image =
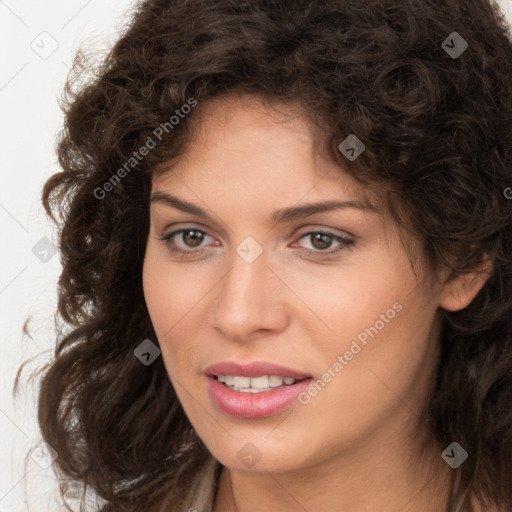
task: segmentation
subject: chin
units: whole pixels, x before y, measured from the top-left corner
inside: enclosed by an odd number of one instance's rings
[[[305,446],[302,442],[289,439],[285,444],[281,441],[264,440],[264,436],[256,435],[252,437],[248,435],[243,437],[237,436],[232,439],[219,450],[219,444],[213,450],[207,445],[213,456],[223,465],[233,470],[248,473],[281,473],[299,470],[309,466],[308,462],[304,456],[304,451],[301,449],[300,458],[297,457],[297,446]],[[272,431],[267,430],[265,435]]]

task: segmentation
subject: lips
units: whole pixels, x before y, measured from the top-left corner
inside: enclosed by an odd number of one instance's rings
[[[220,362],[208,367],[205,372],[207,376],[213,377],[217,377],[220,375],[233,375],[247,377],[255,377],[275,375],[285,378],[288,377],[297,380],[301,380],[312,377],[310,374],[305,373],[276,364],[267,362],[255,362],[248,364],[243,364],[232,362]]]
[[[298,395],[306,390],[312,381],[311,375],[303,372],[272,363],[262,362],[256,362],[248,364],[242,364],[231,362],[223,362],[210,366],[205,372],[207,377],[210,396],[216,406],[224,413],[232,416],[246,418],[262,418],[280,413],[298,401]],[[236,384],[247,385],[247,381],[254,385],[263,376],[271,376],[283,378],[283,385],[274,387],[255,389],[233,386],[226,383],[227,377],[234,377]],[[285,378],[291,384],[284,384]]]

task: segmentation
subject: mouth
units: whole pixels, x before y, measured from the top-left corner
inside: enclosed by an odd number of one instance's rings
[[[249,393],[261,393],[285,386],[289,386],[306,379],[296,379],[292,377],[285,377],[277,375],[264,375],[255,377],[251,377],[235,375],[228,375],[220,374],[213,377],[228,388],[234,391]]]
[[[247,418],[260,418],[277,414],[297,402],[297,397],[308,388],[312,380],[312,375],[271,363],[263,362],[256,362],[248,364],[242,364],[231,362],[223,362],[210,366],[205,372],[208,379],[210,395],[215,405],[223,412],[232,416]]]
[[[293,379],[297,381],[312,377],[312,375],[304,372],[273,363],[263,361],[247,363],[239,363],[231,361],[226,361],[211,365],[206,369],[205,374],[211,377],[221,377],[255,378],[264,379],[266,376],[269,380],[267,387],[273,387],[270,381],[271,377],[273,383],[278,383],[277,378],[282,378],[284,383],[284,379]],[[246,381],[238,381],[243,385],[239,387],[248,387],[243,383]],[[235,383],[227,381],[228,386]],[[259,387],[258,380],[255,387]],[[263,379],[261,383],[267,383]],[[278,385],[283,385],[280,381]]]

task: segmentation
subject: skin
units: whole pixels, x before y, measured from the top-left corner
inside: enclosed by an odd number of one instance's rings
[[[392,512],[445,510],[452,469],[439,457],[444,448],[432,443],[420,417],[439,355],[440,309],[457,310],[469,304],[486,280],[477,272],[450,279],[446,271],[434,276],[422,259],[417,241],[403,232],[402,237],[414,253],[414,268],[395,224],[382,207],[375,212],[356,208],[344,208],[276,224],[269,219],[276,209],[330,200],[363,201],[366,191],[320,152],[313,129],[296,105],[278,105],[279,112],[252,96],[235,96],[200,104],[194,114],[197,128],[194,138],[180,159],[154,178],[152,192],[166,192],[203,208],[212,217],[205,219],[160,202],[151,203],[151,221],[143,272],[145,298],[171,382],[190,421],[215,458],[224,464],[213,512],[297,511]],[[346,352],[359,333],[371,326],[397,302],[403,307],[306,406],[298,402],[281,414],[259,419],[234,418],[218,409],[210,397],[204,370],[219,361],[269,361],[309,373],[317,380]],[[192,258],[179,258],[161,238],[179,228],[199,229],[207,234],[197,247],[191,239],[178,234],[172,239],[177,247],[195,252]],[[328,258],[321,254],[341,247],[335,239],[323,250],[307,232],[321,230],[353,239],[354,243]],[[254,238],[264,251],[253,263],[246,263],[235,250],[248,235]],[[263,454],[260,460],[249,469],[236,454],[249,441]],[[429,449],[419,454],[424,440]]]

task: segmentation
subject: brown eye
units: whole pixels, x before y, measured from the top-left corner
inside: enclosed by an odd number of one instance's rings
[[[185,244],[189,247],[196,247],[200,245],[204,239],[204,232],[197,230],[190,230],[182,232],[182,239]]]
[[[166,245],[173,254],[182,258],[191,257],[195,257],[209,250],[211,245],[217,246],[215,239],[202,230],[193,228],[183,228],[170,233],[160,238]]]
[[[320,250],[329,248],[333,240],[333,237],[329,235],[322,233],[311,233],[310,237],[313,247]]]
[[[302,245],[303,252],[309,256],[322,258],[323,257],[332,257],[340,252],[350,248],[353,244],[355,240],[344,237],[332,233],[320,231],[311,231],[301,235]]]

